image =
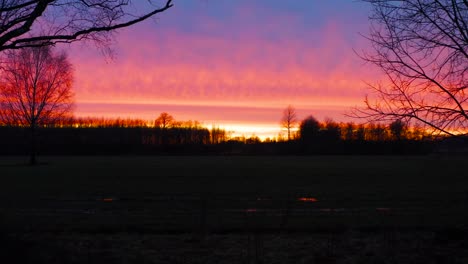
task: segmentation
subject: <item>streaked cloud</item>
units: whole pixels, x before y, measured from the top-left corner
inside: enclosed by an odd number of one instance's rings
[[[230,122],[228,116],[237,115],[236,122],[262,122],[273,119],[273,113],[261,114],[262,109],[278,109],[290,103],[304,110],[333,112],[332,116],[345,107],[355,105],[362,101],[365,87],[363,80],[376,79],[376,73],[366,68],[352,50],[366,45],[357,33],[364,30],[361,16],[354,25],[345,10],[332,11],[327,4],[321,2],[315,4],[320,10],[311,13],[312,18],[298,11],[300,6],[292,6],[290,11],[279,11],[276,1],[271,6],[262,1],[254,7],[248,1],[230,2],[226,6],[197,5],[193,13],[188,12],[193,3],[174,10],[173,14],[161,17],[158,23],[146,23],[122,32],[118,37],[115,60],[110,62],[85,47],[74,47],[71,53],[76,70],[76,81],[75,90],[78,103],[78,114],[92,114],[83,106],[124,104],[119,107],[139,104],[143,106],[154,105],[176,106],[181,110],[186,109],[186,119],[211,120],[219,118],[219,122]],[[223,107],[222,114],[218,116],[202,114],[217,107]],[[231,12],[224,17],[215,12],[216,8],[225,9],[219,12]],[[131,116],[133,111],[142,111],[130,107],[126,109]],[[307,8],[314,8],[308,1],[302,1]],[[196,114],[189,106],[196,106],[199,110]],[[322,11],[332,15],[314,13]],[[251,110],[242,112],[241,108]]]

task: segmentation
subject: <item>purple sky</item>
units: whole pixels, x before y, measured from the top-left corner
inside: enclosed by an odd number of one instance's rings
[[[112,47],[115,52],[114,60],[109,60],[99,54],[99,50],[78,44],[71,48],[70,54],[76,70],[75,90],[77,103],[76,114],[80,116],[137,117],[153,121],[162,111],[170,112],[178,120],[198,120],[209,126],[213,124],[226,127],[248,136],[252,134],[274,136],[280,132],[279,121],[283,110],[289,103],[297,107],[300,119],[312,114],[320,120],[328,116],[338,121],[350,120],[342,115],[352,106],[361,105],[366,91],[364,81],[374,81],[378,79],[378,72],[363,64],[353,51],[365,49],[368,44],[358,33],[366,34],[368,29],[368,5],[359,1],[339,0],[296,0],[292,1],[266,0],[192,0],[188,1],[174,0],[174,7],[151,20],[119,32]]]

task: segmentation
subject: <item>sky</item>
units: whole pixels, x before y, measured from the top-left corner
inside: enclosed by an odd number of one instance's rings
[[[280,121],[283,109],[290,104],[296,107],[299,119],[312,115],[321,121],[327,117],[339,121],[352,121],[345,115],[352,107],[362,105],[366,91],[366,82],[376,81],[379,75],[377,71],[361,61],[355,53],[368,48],[368,44],[360,34],[366,34],[369,27],[368,19],[369,6],[359,1],[349,0],[235,0],[174,0],[174,6],[155,18],[120,31],[111,45],[113,57],[103,56],[100,49],[89,45],[73,45],[69,54],[75,69],[75,82],[74,87],[76,103],[75,116],[84,116],[134,118],[153,120],[162,112],[168,112],[177,120],[198,120],[208,127],[214,126],[225,128],[236,135],[274,137],[281,133]]]

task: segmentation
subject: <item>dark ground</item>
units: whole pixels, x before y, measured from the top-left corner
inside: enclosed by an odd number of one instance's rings
[[[248,156],[177,157],[100,156],[96,157],[40,157],[41,166],[33,167],[23,165],[27,157],[1,157],[0,162],[0,257],[13,263],[468,263],[468,173],[466,169],[467,156],[274,156],[270,157]],[[300,198],[315,198],[311,201],[301,201]]]

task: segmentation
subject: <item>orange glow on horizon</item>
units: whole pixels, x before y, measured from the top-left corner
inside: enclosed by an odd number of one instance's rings
[[[204,104],[197,105],[183,104],[166,104],[160,105],[156,104],[132,103],[115,104],[108,102],[102,103],[79,103],[75,112],[75,116],[84,118],[89,117],[119,119],[140,119],[145,121],[149,124],[153,124],[158,115],[162,112],[167,112],[173,116],[176,120],[188,120],[199,121],[203,127],[210,129],[213,127],[226,130],[230,137],[239,137],[244,138],[257,137],[263,140],[268,138],[273,139],[277,139],[285,136],[286,131],[281,128],[280,121],[284,106],[274,107],[245,107],[223,106]],[[319,106],[311,108],[297,108],[299,121],[311,114],[322,121],[327,117],[331,118],[338,122],[343,121],[342,116],[350,107],[328,106],[330,107]]]
[[[343,114],[352,107],[362,104],[365,93],[364,80],[375,80],[378,74],[363,64],[353,51],[356,46],[362,47],[364,40],[357,38],[350,42],[345,36],[347,32],[346,27],[333,19],[311,29],[305,34],[298,35],[278,34],[279,28],[271,25],[277,25],[283,30],[294,28],[300,21],[294,16],[282,14],[283,21],[278,24],[277,16],[269,18],[264,24],[260,24],[224,35],[229,28],[239,25],[222,25],[214,18],[200,17],[197,26],[210,29],[204,34],[180,30],[175,27],[159,27],[153,35],[148,25],[142,24],[121,32],[117,45],[117,56],[110,62],[85,47],[75,46],[70,54],[76,70],[75,85],[77,108],[75,114],[81,117],[139,118],[152,121],[162,112],[168,112],[179,120],[198,120],[207,127],[214,125],[229,131],[235,131],[234,136],[257,136],[262,139],[276,137],[282,132],[279,123],[282,109],[290,104],[297,108],[301,119],[311,114],[321,120],[326,116],[338,121],[345,121]],[[256,19],[250,8],[235,11],[245,19]],[[275,33],[277,38],[272,39],[269,33]]]

